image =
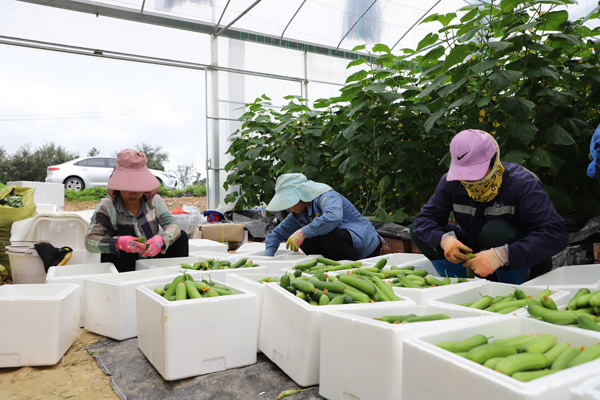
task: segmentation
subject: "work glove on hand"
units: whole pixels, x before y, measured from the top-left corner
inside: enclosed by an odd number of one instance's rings
[[[117,238],[115,246],[118,250],[124,251],[130,253],[140,253],[144,251],[147,245],[138,242],[138,238],[133,236],[121,236]]]
[[[496,253],[494,249],[490,249],[474,254],[473,258],[463,264],[463,266],[470,267],[478,276],[485,277],[489,275],[494,273],[497,269],[503,266],[502,262]]]
[[[157,255],[161,250],[165,243],[163,237],[160,235],[156,235],[146,241],[147,249],[142,253],[142,257],[153,257]]]
[[[302,231],[303,230],[299,229],[291,235],[288,239],[286,243],[286,249],[290,249],[295,252],[297,252],[306,237]]]
[[[468,247],[461,242],[454,236],[448,236],[441,242],[441,246],[444,251],[444,255],[446,259],[454,263],[461,263],[465,261],[469,260],[468,253],[472,253],[473,250]]]

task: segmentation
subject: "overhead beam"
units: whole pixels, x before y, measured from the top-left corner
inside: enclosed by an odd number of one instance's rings
[[[214,24],[205,23],[201,21],[149,12],[124,7],[108,6],[65,0],[18,0],[24,2],[91,14],[94,15],[150,24],[164,27],[189,31],[209,35],[214,33]],[[279,37],[267,35],[251,31],[231,28],[222,32],[220,36],[240,40],[305,52],[345,59],[371,58],[367,55],[362,53],[344,50],[338,51],[332,47],[306,42],[287,40],[282,41]]]

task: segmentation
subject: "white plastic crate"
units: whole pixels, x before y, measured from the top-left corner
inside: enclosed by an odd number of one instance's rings
[[[72,283],[80,285],[81,290],[80,297],[80,313],[79,326],[84,328],[85,310],[85,297],[83,293],[84,278],[87,276],[110,273],[119,273],[115,266],[109,262],[103,263],[94,263],[74,265],[54,266],[50,267],[46,276],[45,282],[48,284],[55,283]]]
[[[224,243],[217,242],[212,240],[204,239],[189,239],[189,253],[198,252],[200,251],[205,252],[211,252],[220,254],[223,253],[228,253],[228,245]]]
[[[138,344],[140,350],[165,380],[176,380],[254,364],[257,359],[257,330],[258,320],[256,302],[256,296],[236,288],[237,294],[210,298],[189,299],[182,301],[169,301],[153,292],[154,285],[142,285],[136,289],[137,305]],[[160,283],[165,284],[169,280],[164,280]]]
[[[479,333],[497,339],[507,338],[521,334],[554,334],[559,342],[568,342],[573,346],[587,346],[598,342],[598,338],[584,331],[574,332],[563,327],[549,324],[528,318],[516,318],[505,318],[484,322],[480,325],[405,339],[403,348],[402,398],[423,400],[440,399],[454,400],[475,399],[498,400],[561,400],[570,399],[570,388],[587,379],[598,374],[600,370],[600,359],[573,367],[527,382],[522,382],[460,356],[439,348],[437,344],[444,340],[453,341],[462,340]]]
[[[383,400],[399,399],[402,386],[402,342],[406,338],[434,332],[440,332],[446,329],[471,326],[482,320],[493,320],[507,317],[478,310],[469,309],[459,310],[441,306],[404,304],[395,302],[381,302],[359,310],[339,310],[323,312],[321,318],[321,342],[319,395],[331,400],[368,400],[372,399]],[[418,315],[447,314],[451,319],[401,324],[392,324],[375,319],[385,315],[406,315],[411,313]],[[367,368],[357,368],[358,360],[373,360]]]
[[[79,215],[72,213],[64,213],[51,213],[39,214],[36,216],[15,222],[11,227],[11,242],[30,241],[28,242],[46,241],[58,248],[66,246],[73,248],[75,250],[85,250],[84,241],[89,222]]]
[[[257,301],[256,303],[259,323],[257,327],[257,347],[260,337],[260,332],[264,301],[264,294],[267,283],[261,283],[257,281],[269,277],[280,277],[285,274],[271,274],[267,272],[261,273],[249,273],[227,274],[225,280],[226,284],[233,286],[252,294],[256,295]],[[278,285],[280,283],[272,283]]]
[[[365,303],[319,306],[313,306],[295,296],[279,285],[266,285],[264,292],[263,311],[260,331],[259,348],[262,352],[300,386],[307,386],[319,384],[321,316],[322,312],[328,310],[348,310],[356,308],[367,308],[377,303]],[[402,298],[396,303],[405,302],[415,304],[410,300]]]
[[[459,304],[475,301],[486,295],[494,297],[507,295],[513,293],[516,287],[524,291],[526,295],[535,297],[545,290],[545,288],[537,287],[530,287],[516,286],[512,284],[486,281],[478,286],[472,287],[462,291],[431,300],[428,304],[446,305],[452,307],[466,308]],[[567,304],[571,296],[569,291],[559,290],[552,293],[551,297],[558,306]],[[521,308],[510,315],[527,316],[528,312],[525,308]]]
[[[236,254],[240,255],[244,255],[263,256],[267,245],[263,242],[250,242],[241,245],[236,251]],[[303,255],[302,253],[291,251],[293,250],[286,249],[286,242],[281,243],[276,251],[274,256],[279,256],[283,255],[294,256]]]
[[[53,365],[59,361],[80,334],[80,330],[78,326],[80,287],[75,284],[24,284],[22,285],[6,285],[0,286],[0,308],[1,312],[0,335],[0,368],[11,367]]]
[[[588,288],[593,291],[600,289],[600,266],[597,264],[590,264],[586,265],[577,265],[560,267],[540,276],[525,282],[520,286],[528,286],[549,287],[554,290],[568,290],[574,294],[578,290],[583,287]]]
[[[89,276],[84,278],[84,300],[85,329],[92,332],[118,340],[130,339],[137,336],[136,307],[136,297],[135,290],[137,286],[154,284],[172,279],[181,274],[177,269],[165,268],[155,269]],[[188,272],[197,280],[200,276],[200,272],[192,270]]]
[[[591,378],[580,384],[571,388],[571,400],[600,400],[600,377],[596,376],[597,377]]]
[[[417,304],[426,304],[429,302],[438,298],[470,289],[480,286],[488,282],[488,281],[480,279],[468,279],[468,282],[454,283],[442,286],[418,288],[412,288],[392,286],[393,289],[396,294],[402,296],[412,299]],[[451,278],[451,282],[456,281],[456,278]],[[394,279],[386,279],[386,281],[391,281]]]
[[[41,204],[50,204],[55,205],[61,209],[64,207],[64,185],[60,183],[37,182],[33,181],[14,181],[12,182],[7,182],[7,186],[15,185],[35,189],[34,196],[34,201],[37,207]],[[38,207],[38,212],[40,212]]]

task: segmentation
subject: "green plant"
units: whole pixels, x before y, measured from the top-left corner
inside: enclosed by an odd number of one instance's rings
[[[349,198],[362,213],[382,221],[403,221],[408,216],[414,216],[429,198],[449,164],[448,144],[454,135],[464,129],[482,129],[493,135],[499,143],[502,160],[521,164],[539,176],[560,214],[566,217],[584,217],[598,215],[600,187],[585,175],[590,137],[600,122],[596,109],[600,101],[600,42],[593,40],[600,30],[586,27],[585,22],[600,19],[598,11],[577,21],[568,21],[568,13],[559,6],[573,3],[567,0],[540,1],[526,0],[504,0],[466,6],[455,13],[428,16],[422,23],[441,23],[441,30],[422,39],[416,49],[403,49],[401,55],[394,55],[384,43],[372,46],[368,57],[349,62],[348,68],[362,68],[349,76],[339,96],[315,101],[313,109],[308,108],[298,96],[287,96],[288,104],[279,111],[274,110],[266,94],[246,106],[246,112],[240,119],[242,127],[232,135],[228,152],[234,159],[225,167],[229,174],[224,186],[240,185],[240,190],[229,194],[225,200],[236,208],[247,208],[266,203],[273,197],[275,178],[283,173],[302,172],[310,179],[326,183]]]
[[[104,198],[109,197],[107,189],[104,187],[93,187],[84,189],[78,192],[73,190],[64,190],[64,197],[66,201],[96,201],[98,202]]]

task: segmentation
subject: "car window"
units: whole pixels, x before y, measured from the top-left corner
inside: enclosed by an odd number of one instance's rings
[[[89,160],[88,158],[88,163],[87,165],[91,167],[100,167],[104,168],[108,167],[107,160],[106,158],[90,158]]]
[[[88,160],[86,159],[79,161],[75,163],[74,164],[74,165],[79,166],[88,166]]]
[[[117,161],[116,158],[108,158],[108,163],[109,167],[113,168],[117,165]]]

